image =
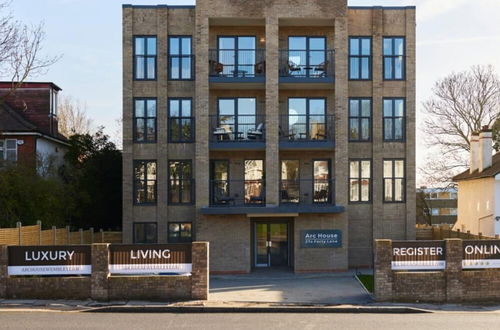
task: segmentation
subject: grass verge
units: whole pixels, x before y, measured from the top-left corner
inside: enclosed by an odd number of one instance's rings
[[[373,275],[363,275],[360,274],[356,275],[359,280],[370,293],[373,293],[374,283]]]

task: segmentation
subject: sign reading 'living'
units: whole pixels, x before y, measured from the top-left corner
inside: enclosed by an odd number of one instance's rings
[[[147,274],[170,273],[190,273],[192,270],[192,257],[191,244],[145,244],[143,245],[110,245],[110,259],[109,270],[111,274]]]
[[[8,256],[9,260],[8,267],[8,274],[11,275],[89,275],[91,272],[91,250],[90,246],[67,245],[69,246],[8,246]]]
[[[394,241],[392,244],[392,261],[391,266],[392,270],[442,270],[446,268],[445,241]]]

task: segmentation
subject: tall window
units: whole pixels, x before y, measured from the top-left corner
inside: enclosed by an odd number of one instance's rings
[[[313,186],[313,203],[327,203],[331,202],[332,196],[332,188],[330,174],[330,160],[313,160],[313,173],[314,177]]]
[[[17,161],[17,140],[15,139],[8,139],[4,140],[0,140],[0,161],[4,160],[9,161]]]
[[[371,199],[371,160],[353,159],[349,163],[349,201],[354,203],[359,202],[369,202]]]
[[[288,121],[282,124],[284,126],[288,125],[288,134],[283,134],[291,140],[324,140],[327,138],[326,107],[326,99],[322,98],[289,98],[288,103]]]
[[[192,222],[173,222],[168,224],[168,243],[186,243],[192,241]]]
[[[188,80],[193,79],[193,74],[192,69],[193,65],[192,58],[192,40],[191,36],[169,36],[169,79],[174,80]]]
[[[287,71],[289,76],[300,77],[323,77],[327,76],[328,68],[327,70],[328,62],[326,56],[326,37],[317,37],[293,36],[288,38],[288,56]]]
[[[192,99],[188,98],[171,98],[169,101],[168,111],[169,125],[169,142],[194,142],[194,118],[192,115]]]
[[[134,101],[134,117],[133,121],[134,125],[134,142],[156,142],[157,136],[157,118],[156,99],[152,98],[135,98]]]
[[[391,160],[384,160],[383,164],[384,184],[384,202],[404,202],[405,198],[405,161],[400,159],[393,159]]]
[[[299,175],[300,161],[298,160],[281,160],[281,188],[280,199],[282,203],[300,203],[300,173]]]
[[[157,223],[135,223],[133,224],[134,236],[134,243],[157,243]]]
[[[244,175],[245,203],[256,204],[262,204],[265,202],[264,175],[264,160],[244,160]]]
[[[256,127],[256,98],[220,98],[218,101],[218,117],[217,124],[218,126],[216,130],[222,129],[227,133],[226,138],[233,140],[238,140],[247,139],[249,130],[254,130]]]
[[[157,59],[156,42],[156,36],[135,36],[134,39],[134,79],[139,80],[156,80],[156,63]]]
[[[134,163],[134,204],[152,204],[156,203],[156,192],[157,188],[156,173],[156,161],[136,160]]]
[[[371,141],[371,120],[372,122],[371,111],[372,108],[371,103],[371,99],[365,98],[353,98],[349,100],[349,141]]]
[[[405,80],[405,38],[401,37],[383,37],[383,56],[384,78],[386,80]]]
[[[230,197],[229,174],[229,162],[226,160],[213,160],[211,164],[211,196],[213,204],[229,204],[233,202]]]
[[[371,64],[372,60],[371,55],[371,37],[349,37],[349,79],[354,80],[367,80],[371,79]]]
[[[193,191],[192,166],[190,160],[186,160],[184,161],[169,161],[169,180],[168,199],[169,203],[174,204],[189,204],[193,202]]]
[[[403,141],[405,138],[405,103],[404,99],[400,98],[385,98],[383,101],[384,137],[384,141]]]
[[[251,77],[255,76],[256,52],[256,37],[252,36],[227,36],[218,38],[218,63],[222,64],[222,75],[230,77]]]

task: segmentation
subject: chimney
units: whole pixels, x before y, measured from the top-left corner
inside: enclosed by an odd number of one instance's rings
[[[492,130],[487,126],[483,126],[482,130],[479,135],[479,140],[478,167],[480,173],[485,169],[489,168],[492,164]]]
[[[472,173],[476,170],[478,169],[479,165],[479,159],[478,161],[479,155],[479,135],[477,132],[473,132],[471,136],[470,145],[470,173]]]

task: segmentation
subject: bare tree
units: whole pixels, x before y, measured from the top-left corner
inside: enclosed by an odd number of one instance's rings
[[[86,108],[86,104],[74,99],[70,96],[61,97],[58,107],[58,128],[60,133],[67,137],[76,134],[85,134],[90,132],[92,123],[91,119],[87,118]]]
[[[15,20],[9,10],[10,1],[0,1],[0,80],[7,80],[12,82],[12,86],[4,95],[0,95],[0,102],[15,91],[27,78],[31,78],[45,73],[47,68],[59,60],[61,56],[48,57],[41,54],[42,46],[45,36],[43,22],[37,25],[29,26],[19,21]]]
[[[423,130],[426,134],[426,139],[430,147],[439,147],[439,152],[425,165],[424,174],[433,177],[435,181],[449,182],[452,176],[467,166],[470,137],[473,132],[479,132],[483,126],[491,127],[500,116],[500,80],[492,66],[473,66],[470,70],[451,74],[436,83],[432,90],[434,95],[424,103],[425,125]]]

